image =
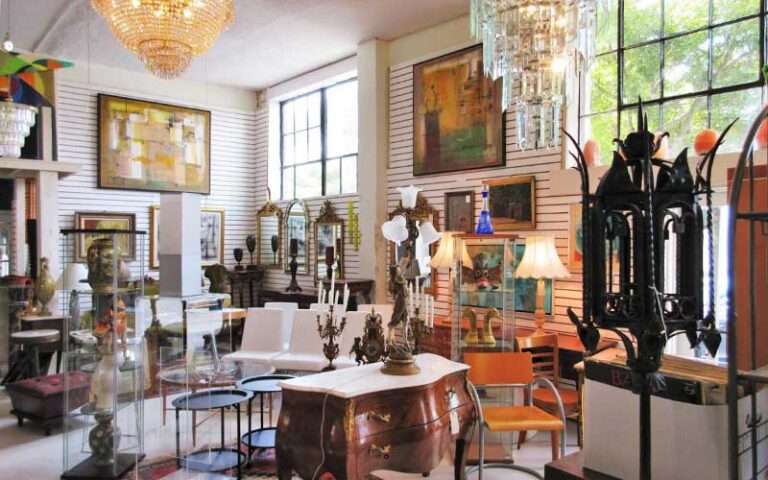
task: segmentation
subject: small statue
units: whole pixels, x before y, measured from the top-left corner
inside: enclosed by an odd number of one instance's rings
[[[492,320],[496,319],[501,321],[501,316],[496,308],[490,308],[485,312],[483,324],[482,337],[480,340],[481,343],[486,346],[496,346],[496,341],[492,329]]]
[[[479,338],[477,324],[477,316],[475,310],[467,306],[462,313],[462,320],[468,317],[469,321],[469,330],[467,334],[464,339],[465,345],[476,345],[481,342],[479,342]]]
[[[354,343],[352,347],[349,352],[349,355],[355,354],[355,361],[358,366],[365,363],[365,359],[363,353],[361,341],[362,342],[361,337],[354,337]]]
[[[48,259],[45,257],[40,258],[40,268],[35,287],[37,298],[40,303],[40,308],[39,315],[44,316],[50,316],[51,312],[48,308],[48,304],[52,299],[55,293],[55,282],[51,277],[49,271]]]

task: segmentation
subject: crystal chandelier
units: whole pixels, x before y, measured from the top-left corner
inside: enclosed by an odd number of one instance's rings
[[[7,97],[4,101],[0,101],[0,157],[17,158],[21,157],[21,149],[24,145],[25,139],[30,133],[30,129],[35,123],[37,108],[27,105],[13,102],[11,98]]]
[[[161,78],[170,79],[177,77],[187,69],[193,57],[205,53],[213,44],[221,32],[230,26],[234,17],[234,0],[91,0],[92,6],[107,22],[113,34],[122,45],[138,54],[139,58],[153,74]]]
[[[560,121],[569,63],[573,62],[577,69],[587,70],[594,56],[594,39],[596,28],[595,0],[471,0],[471,32],[475,38],[483,43],[483,61],[485,74],[495,80],[501,77],[503,81],[502,108],[516,107],[518,146],[522,149],[560,146]]]

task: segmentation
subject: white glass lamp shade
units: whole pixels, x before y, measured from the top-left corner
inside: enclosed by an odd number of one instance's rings
[[[418,194],[423,189],[411,185],[407,187],[398,187],[398,191],[400,192],[401,196],[401,202],[404,208],[410,209],[415,208]]]
[[[441,234],[438,232],[436,230],[431,222],[425,222],[420,224],[419,229],[419,236],[422,242],[426,245],[430,245],[441,239]]]
[[[383,223],[381,227],[382,233],[386,239],[399,245],[408,238],[407,222],[404,216],[400,215],[396,215],[393,219]]]
[[[91,290],[87,283],[81,283],[81,281],[87,278],[88,273],[86,265],[81,263],[70,263],[66,265],[63,273],[59,278],[56,287],[59,291],[64,289],[73,290]]]
[[[465,247],[455,236],[463,232],[452,231],[442,232],[442,237],[436,253],[432,258],[430,265],[433,268],[453,268],[456,258],[458,249],[461,248],[462,252],[461,262],[465,265],[471,265],[471,260]]]
[[[531,236],[526,239],[525,249],[523,257],[520,263],[517,267],[516,274],[516,278],[555,279],[569,278],[570,274],[560,260],[555,247],[553,236]]]

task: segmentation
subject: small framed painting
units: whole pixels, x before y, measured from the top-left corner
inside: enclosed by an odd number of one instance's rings
[[[535,218],[536,213],[535,204],[535,176],[515,176],[502,178],[485,180],[483,183],[489,187],[489,209],[494,227],[497,231],[534,230],[536,225]]]
[[[201,213],[201,266],[206,267],[218,263],[224,263],[225,214],[224,209],[216,208],[202,208]],[[160,206],[153,204],[150,208],[150,268],[155,269],[159,268],[159,244],[160,216]]]
[[[457,231],[467,233],[473,233],[474,229],[474,191],[470,191],[449,192],[445,194],[445,231]]]
[[[127,213],[97,212],[75,212],[75,228],[83,230],[124,230],[131,231],[135,230],[135,214]],[[88,233],[76,236],[76,257],[78,261],[86,261],[88,249],[93,240],[100,238],[104,238],[109,235],[101,235],[97,233]],[[129,261],[134,261],[136,253],[134,237],[130,235],[119,235],[118,238],[119,245],[118,246],[122,256]]]
[[[568,243],[569,247],[568,252],[568,266],[571,271],[579,271],[583,270],[583,240],[582,217],[582,204],[569,204],[569,228]]]

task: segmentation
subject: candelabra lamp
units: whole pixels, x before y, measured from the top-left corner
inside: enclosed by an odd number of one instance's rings
[[[294,238],[290,240],[290,247],[289,254],[291,258],[291,262],[289,263],[289,267],[291,275],[291,281],[288,287],[286,287],[285,291],[290,292],[301,292],[302,290],[298,283],[297,278],[298,264],[297,260],[298,252],[298,240]]]
[[[441,238],[430,222],[418,223],[413,214],[420,189],[412,186],[400,188],[402,209],[393,219],[382,224],[381,229],[385,238],[399,246],[403,244],[405,253],[397,265],[391,265],[389,269],[389,286],[395,302],[392,318],[388,325],[386,347],[388,356],[381,370],[386,374],[399,375],[417,374],[420,370],[413,358],[415,344],[412,339],[414,332],[411,322],[423,314],[415,312],[424,308],[429,327],[433,326],[434,306],[430,314],[428,306],[430,301],[423,291],[423,281],[415,251],[417,238],[421,238],[423,244],[430,245]]]
[[[323,353],[330,363],[321,370],[326,371],[335,370],[336,366],[332,363],[339,356],[339,345],[337,339],[342,333],[346,325],[346,316],[342,313],[340,322],[336,318],[338,314],[335,310],[338,305],[330,304],[328,309],[317,316],[318,333],[325,342],[323,345]]]
[[[655,135],[650,131],[640,102],[636,131],[617,141],[620,151],[614,153],[612,165],[599,182],[594,194],[590,194],[589,173],[583,153],[574,139],[568,135],[576,150],[573,156],[581,176],[584,271],[583,276],[583,311],[581,319],[570,307],[568,313],[587,351],[595,351],[600,338],[599,328],[611,331],[621,339],[626,350],[628,368],[632,373],[632,387],[640,400],[639,479],[651,479],[651,448],[650,395],[662,387],[663,378],[658,372],[667,338],[685,333],[692,347],[702,343],[714,357],[721,341],[714,315],[714,268],[705,278],[703,268],[704,230],[712,239],[711,176],[713,159],[730,127],[726,128],[715,145],[698,163],[694,176],[689,169],[685,149],[671,162],[655,158],[665,134]],[[709,284],[709,303],[703,302],[704,282]],[[708,208],[703,212],[700,203],[702,196]],[[713,259],[712,244],[708,242],[709,258]],[[674,272],[664,272],[668,265],[676,266]]]

